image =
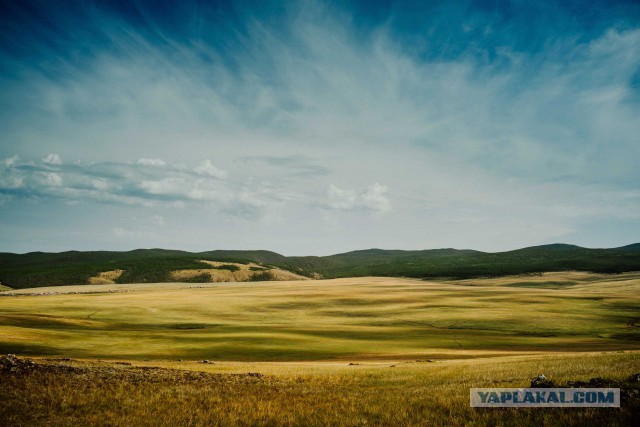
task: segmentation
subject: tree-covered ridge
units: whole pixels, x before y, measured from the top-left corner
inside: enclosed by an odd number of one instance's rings
[[[489,253],[471,250],[444,249],[413,251],[371,249],[326,256],[287,257],[273,252],[261,250],[249,251],[231,251],[219,250],[196,253],[175,250],[153,249],[141,249],[125,252],[94,251],[90,252],[73,251],[58,253],[35,252],[24,254],[0,253],[0,284],[15,288],[86,284],[90,278],[104,271],[125,270],[116,283],[161,282],[171,281],[170,272],[178,270],[214,268],[198,260],[207,260],[234,263],[254,263],[277,267],[310,277],[333,278],[359,276],[397,276],[421,278],[466,278],[572,270],[587,271],[601,273],[619,273],[629,271],[640,271],[640,243],[612,249],[590,249],[572,245],[554,244],[496,253]]]

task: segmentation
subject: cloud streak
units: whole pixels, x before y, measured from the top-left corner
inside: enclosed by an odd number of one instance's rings
[[[212,168],[217,174],[204,173],[197,167],[191,168],[181,165],[172,165],[158,159],[141,159],[135,163],[84,163],[64,164],[58,154],[49,154],[39,162],[21,162],[15,157],[5,159],[1,172],[0,192],[18,197],[48,198],[74,202],[88,200],[96,202],[147,205],[193,201],[228,201],[235,198],[228,182],[222,181],[227,172],[217,169],[207,159],[203,164],[207,171]]]
[[[230,176],[228,172],[217,167],[208,159],[193,167],[177,164],[171,164],[159,159],[142,158],[134,163],[86,163],[64,164],[58,154],[49,154],[39,162],[22,162],[15,156],[3,160],[4,166],[0,166],[0,194],[13,197],[51,200],[72,203],[89,202],[123,205],[137,205],[149,207],[193,207],[199,205],[215,206],[221,212],[247,219],[257,219],[273,204],[292,202],[311,206],[318,203],[303,193],[297,193],[295,188],[285,189],[264,183],[246,182]],[[358,194],[352,190],[341,190],[331,184],[323,207],[348,211],[371,211],[384,212],[389,210],[390,204],[385,195],[388,187],[377,183]],[[161,216],[154,215],[154,220]]]
[[[289,2],[286,7],[237,5],[211,8],[195,3],[169,12],[142,2],[124,8],[95,2],[66,11],[44,10],[39,18],[17,4],[4,14],[13,20],[12,44],[5,29],[0,44],[0,159],[0,190],[4,211],[23,208],[19,200],[38,200],[53,204],[84,203],[153,209],[168,207],[197,208],[216,231],[216,219],[225,218],[262,225],[254,243],[285,241],[280,223],[301,231],[309,224],[326,224],[328,230],[297,232],[308,241],[321,240],[333,230],[343,230],[319,250],[354,249],[362,245],[407,247],[460,246],[496,249],[567,239],[584,244],[597,242],[593,227],[605,227],[620,244],[639,240],[640,176],[638,171],[640,120],[640,8],[629,2],[592,2],[593,14],[582,13],[566,2],[500,5],[490,8],[476,1],[460,5],[436,1],[411,12],[402,1],[363,10],[356,2],[340,6],[318,1]],[[284,248],[301,248],[297,244],[283,243]],[[390,240],[394,232],[406,240]]]
[[[309,3],[285,19],[286,33],[297,35],[294,43],[279,29],[249,20],[241,50],[229,52],[197,41],[166,39],[163,44],[120,23],[97,15],[110,32],[103,34],[115,48],[85,61],[81,68],[64,61],[51,67],[58,72],[33,74],[23,77],[7,97],[10,104],[33,107],[15,98],[26,92],[39,102],[38,117],[66,136],[70,128],[95,135],[105,128],[118,129],[124,123],[127,131],[108,131],[108,139],[118,135],[124,145],[136,138],[136,147],[152,150],[152,145],[168,147],[167,141],[184,132],[186,152],[201,148],[202,138],[220,142],[244,140],[243,146],[265,145],[277,139],[299,147],[364,142],[371,144],[412,143],[489,168],[497,173],[525,175],[532,179],[628,180],[637,178],[632,158],[640,155],[631,135],[639,135],[637,89],[632,83],[640,62],[640,29],[612,29],[585,43],[560,38],[543,52],[518,52],[505,47],[490,64],[464,52],[454,59],[421,61],[405,52],[398,44],[390,28],[381,26],[363,43],[352,34],[345,19],[318,3]],[[153,34],[164,34],[159,27]],[[76,144],[68,142],[67,150]]]
[[[342,189],[332,184],[329,187],[327,193],[328,204],[326,205],[328,208],[346,211],[357,210],[380,212],[380,213],[389,211],[391,207],[388,199],[386,195],[388,188],[383,184],[375,183],[365,190],[359,193],[353,190]]]

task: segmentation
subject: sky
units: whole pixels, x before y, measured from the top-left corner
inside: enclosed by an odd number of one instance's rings
[[[404,249],[467,248],[494,252],[557,242],[593,247],[616,247],[640,241],[640,4],[636,1],[228,1],[0,1],[0,252],[87,250],[125,250],[156,247],[194,251],[221,249],[268,249],[287,255],[324,255],[369,248]]]

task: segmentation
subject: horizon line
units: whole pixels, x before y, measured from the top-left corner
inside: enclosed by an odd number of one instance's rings
[[[103,252],[124,253],[138,251],[150,251],[154,250],[171,251],[177,251],[192,254],[201,254],[209,252],[223,251],[230,252],[270,252],[285,257],[326,257],[373,250],[384,251],[418,252],[429,251],[447,250],[464,251],[471,251],[489,254],[494,254],[510,252],[527,249],[555,246],[568,246],[579,249],[598,250],[605,250],[622,249],[637,245],[640,245],[640,241],[620,246],[610,247],[587,247],[569,243],[556,242],[553,243],[520,247],[513,249],[498,251],[485,251],[468,248],[461,248],[447,247],[420,249],[388,249],[376,247],[361,249],[356,249],[344,252],[333,253],[328,255],[285,255],[275,251],[267,249],[213,249],[202,251],[191,251],[180,249],[170,249],[157,247],[145,248],[137,248],[126,250],[103,250],[99,249],[91,250],[79,250],[73,249],[55,252],[41,251],[15,252],[0,252],[0,254],[23,255],[35,254],[39,253],[44,254],[62,254],[72,252],[84,253],[89,252]]]

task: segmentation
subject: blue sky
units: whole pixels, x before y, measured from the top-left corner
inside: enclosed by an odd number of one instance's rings
[[[380,1],[329,2],[91,1],[0,1],[0,251],[21,252],[159,247],[192,250],[265,248],[289,255],[326,254],[373,247],[411,249],[450,247],[496,251],[562,241],[590,247],[611,247],[640,242],[640,3],[618,1],[486,1],[480,2]]]

